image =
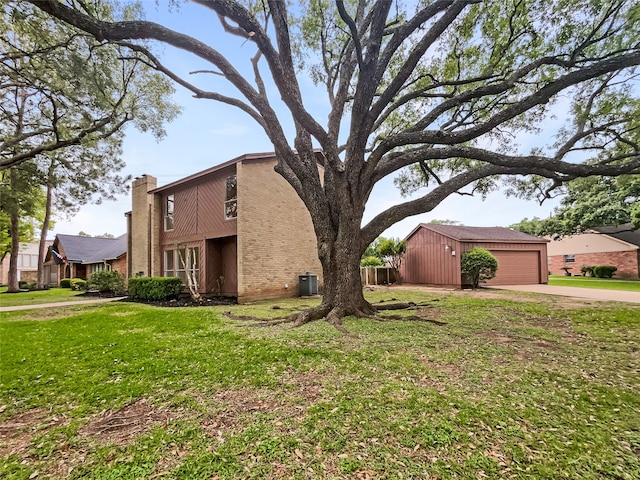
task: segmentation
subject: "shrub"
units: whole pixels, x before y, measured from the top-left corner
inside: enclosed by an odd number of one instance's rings
[[[601,265],[603,266],[598,266],[594,267],[593,271],[596,277],[601,278],[612,278],[612,277],[617,270],[617,266],[607,265]]]
[[[595,266],[583,265],[582,265],[580,270],[584,277],[585,276],[594,276],[594,270]]]
[[[176,297],[180,294],[184,287],[182,280],[176,277],[139,277],[137,278],[130,278],[128,282],[128,291],[129,295],[132,299],[156,301],[165,300]]]
[[[71,279],[69,278],[65,278],[60,281],[60,287],[63,288],[71,288]]]
[[[87,284],[86,280],[78,278],[74,278],[70,279],[70,285],[72,290],[75,291],[83,291],[87,289]]]
[[[382,260],[379,258],[375,256],[367,256],[361,259],[361,266],[364,267],[369,267],[382,266],[383,264]]]
[[[476,247],[462,255],[461,264],[462,273],[466,275],[471,282],[473,288],[477,288],[480,283],[495,277],[498,266],[498,260],[488,250]]]
[[[108,270],[104,270],[93,273],[90,278],[88,284],[89,289],[94,289],[99,291],[102,293],[122,294],[125,290],[125,277],[116,271]]]
[[[37,286],[36,282],[32,282],[21,280],[17,283],[19,284],[19,289],[22,290],[32,290],[36,288]]]

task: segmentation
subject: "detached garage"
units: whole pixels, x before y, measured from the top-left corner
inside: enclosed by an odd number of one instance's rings
[[[485,284],[490,285],[546,284],[548,279],[547,254],[547,240],[502,227],[475,227],[429,224],[420,224],[406,237],[407,249],[401,270],[402,281],[406,283],[423,284],[460,288],[468,283],[461,273],[460,263],[461,255],[475,247],[483,248],[490,251],[498,260],[498,268],[496,277]]]

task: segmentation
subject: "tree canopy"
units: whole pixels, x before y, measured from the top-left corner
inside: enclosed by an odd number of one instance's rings
[[[105,42],[114,43],[145,55],[149,63],[200,98],[208,99],[241,109],[264,129],[278,157],[277,171],[291,184],[309,211],[318,239],[318,253],[323,266],[323,305],[298,317],[299,323],[324,316],[334,321],[345,315],[373,315],[376,311],[363,299],[358,271],[360,258],[366,247],[387,228],[410,215],[429,212],[452,193],[487,193],[501,176],[536,175],[560,185],[581,176],[640,173],[637,136],[640,117],[635,67],[640,63],[640,11],[636,2],[620,0],[596,2],[545,0],[540,1],[438,0],[417,2],[316,0],[301,2],[237,0],[193,0],[220,23],[210,43],[144,19],[105,22],[79,1],[28,0],[36,6]],[[382,179],[400,173],[415,177],[421,195],[390,207],[363,224],[363,211],[374,186]],[[207,72],[235,89],[235,95],[203,75],[187,79],[185,72],[169,70],[140,40],[156,40],[193,54],[212,65]],[[329,114],[324,125],[309,109],[317,99],[317,90],[310,99],[302,85],[309,77],[325,90]],[[253,45],[251,58],[223,55],[225,42]],[[523,148],[516,143],[520,134],[538,135],[535,148]],[[565,118],[555,132],[543,131],[556,111]],[[314,151],[319,146],[324,154],[324,168],[319,172]],[[284,124],[291,117],[296,132],[288,136]],[[278,109],[282,101],[287,114]]]
[[[618,177],[592,177],[576,179],[563,186],[562,191],[563,196],[559,207],[555,208],[554,213],[550,218],[542,219],[535,218],[530,221],[526,218],[510,227],[518,230],[535,235],[565,236],[600,227],[628,224],[630,229],[640,229],[640,175],[623,175]]]
[[[109,199],[127,191],[130,177],[119,175],[124,165],[121,148],[125,127],[131,124],[142,131],[151,131],[158,139],[164,135],[164,123],[175,117],[179,110],[169,97],[174,92],[172,82],[148,65],[145,57],[118,45],[101,42],[25,2],[0,0],[3,9],[0,15],[0,90],[3,100],[0,110],[0,170],[7,171],[6,178],[30,180],[6,182],[1,186],[4,196],[16,199],[12,222],[29,223],[32,217],[31,209],[25,208],[33,197],[41,197],[40,228],[42,258],[52,211],[72,217],[83,204]],[[94,14],[105,19],[132,17],[137,11],[134,6],[121,9],[108,3],[98,2],[88,6]],[[14,233],[24,227],[11,225]],[[15,237],[10,243],[18,245]],[[39,268],[39,286],[42,282]],[[2,204],[3,210],[11,206]]]

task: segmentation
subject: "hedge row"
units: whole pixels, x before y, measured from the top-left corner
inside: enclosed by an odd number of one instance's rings
[[[140,300],[161,301],[177,297],[182,291],[184,287],[181,279],[176,277],[137,277],[128,279],[128,293],[130,298]]]

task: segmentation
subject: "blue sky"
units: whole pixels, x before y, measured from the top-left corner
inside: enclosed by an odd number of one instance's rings
[[[173,100],[183,108],[182,115],[166,126],[167,137],[159,143],[149,134],[143,134],[132,128],[128,130],[124,145],[125,174],[130,174],[134,177],[147,174],[157,177],[160,186],[246,153],[273,151],[273,147],[260,127],[249,117],[237,109],[207,100],[198,100],[182,87],[177,87]],[[384,236],[405,237],[418,223],[438,219],[456,220],[468,226],[507,226],[527,217],[547,217],[558,202],[545,203],[541,207],[537,202],[506,198],[501,192],[494,192],[484,202],[479,198],[454,194],[431,212],[405,219],[384,232]],[[147,19],[194,36],[211,44],[242,64],[249,71],[249,59],[255,51],[249,43],[242,45],[242,39],[221,34],[217,18],[202,8],[192,4],[184,4],[170,12],[163,1],[159,7],[154,0],[142,1],[147,13]],[[92,235],[107,233],[118,235],[126,231],[125,213],[132,208],[129,195],[122,195],[115,201],[106,201],[99,205],[86,205],[72,218],[58,217],[49,238],[58,233],[73,234],[83,231]],[[178,74],[186,77],[190,71],[212,67],[193,56],[166,46],[158,46],[153,50]],[[388,207],[404,200],[393,184],[393,176],[376,185],[365,212],[365,221]],[[322,94],[308,80],[303,83],[308,108],[320,119],[326,118],[328,109]],[[226,89],[223,79],[214,75],[206,75],[194,80],[210,89]],[[524,151],[535,145],[536,136],[520,137],[519,142]]]

